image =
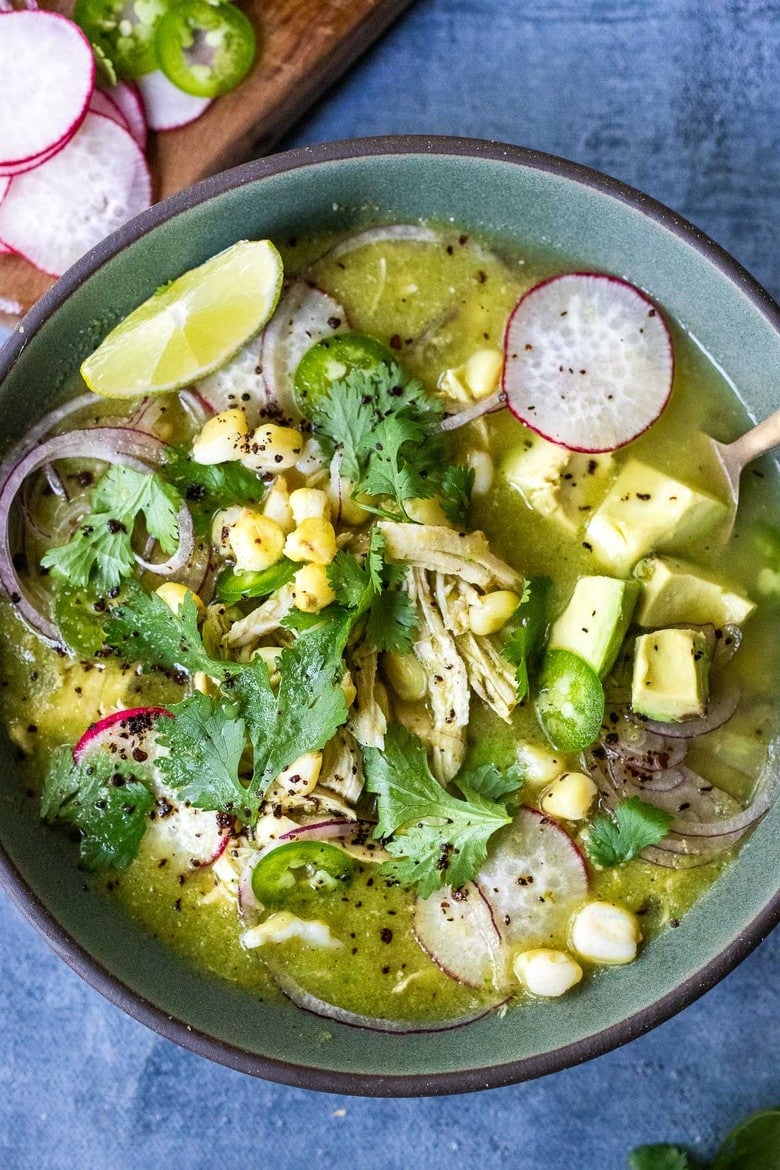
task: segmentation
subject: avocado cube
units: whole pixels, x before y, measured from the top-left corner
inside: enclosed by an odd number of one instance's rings
[[[638,582],[602,576],[584,576],[579,578],[567,607],[554,623],[549,640],[549,649],[567,649],[584,659],[602,678],[609,672],[619,651],[632,617],[640,588]]]
[[[642,584],[635,620],[643,627],[658,627],[675,624],[703,625],[709,623],[719,627],[727,623],[743,624],[755,608],[755,604],[743,595],[726,589],[718,583],[699,574],[695,567],[682,560],[651,555],[638,563],[633,574]]]
[[[665,629],[636,637],[632,685],[632,708],[636,713],[658,722],[678,722],[705,714],[709,695],[708,683],[711,654],[710,644],[700,631],[691,629]]]
[[[728,510],[723,503],[676,480],[670,476],[635,459],[628,459],[609,492],[590,519],[586,529],[586,539],[597,556],[617,574],[628,573],[639,559],[656,548],[669,546],[695,538],[727,518]]]
[[[614,457],[609,453],[590,455],[571,451],[529,432],[521,445],[508,452],[501,461],[500,472],[511,486],[521,493],[527,506],[541,515],[553,520],[573,536],[581,528],[603,495],[613,472]]]

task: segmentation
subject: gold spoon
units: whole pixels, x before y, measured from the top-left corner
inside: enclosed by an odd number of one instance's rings
[[[780,444],[780,410],[776,410],[770,417],[756,425],[734,442],[726,444],[710,438],[711,447],[722,471],[727,492],[730,514],[724,540],[730,535],[734,522],[738,503],[740,478],[744,467],[757,458]]]

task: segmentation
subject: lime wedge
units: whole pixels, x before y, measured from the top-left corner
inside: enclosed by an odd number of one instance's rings
[[[82,364],[81,373],[90,391],[108,398],[130,398],[176,390],[206,376],[227,362],[273,316],[282,288],[283,266],[279,252],[269,240],[241,241],[164,286],[122,320]]]

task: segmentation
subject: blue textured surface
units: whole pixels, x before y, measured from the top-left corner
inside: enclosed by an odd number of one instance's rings
[[[331,1097],[256,1082],[175,1048],[123,1015],[70,973],[3,898],[0,905],[0,1170],[145,1170],[173,1163],[191,1170],[233,1165],[289,1170],[312,1166],[383,1170],[461,1166],[492,1170],[623,1170],[627,1149],[642,1141],[679,1140],[707,1155],[741,1115],[780,1100],[777,1060],[777,981],[780,941],[768,941],[714,991],[650,1035],[585,1066],[526,1085],[462,1098],[386,1101]],[[647,191],[687,216],[732,252],[776,295],[780,289],[776,234],[780,201],[780,98],[777,62],[779,5],[767,0],[446,0],[421,0],[285,144],[387,132],[452,133],[497,138],[557,153],[597,167]]]

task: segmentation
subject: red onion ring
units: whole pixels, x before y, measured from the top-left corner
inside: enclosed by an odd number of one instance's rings
[[[14,567],[10,542],[10,519],[13,502],[28,476],[53,461],[63,458],[89,458],[126,465],[145,472],[149,463],[160,464],[166,449],[164,442],[149,435],[141,435],[125,427],[96,427],[85,430],[71,431],[47,440],[31,450],[25,447],[25,440],[15,448],[18,457],[21,448],[22,455],[7,474],[0,488],[0,583],[27,624],[53,645],[62,644],[57,626],[41,613],[27,595]]]
[[[734,715],[740,700],[740,693],[735,687],[727,687],[710,700],[705,715],[677,723],[665,723],[649,720],[645,721],[645,727],[651,732],[674,739],[688,739],[705,734],[723,725]]]
[[[454,413],[443,419],[439,424],[438,429],[443,432],[457,429],[487,414],[504,409],[507,400],[505,391],[499,389],[489,396]]]
[[[134,554],[136,563],[143,569],[160,577],[170,577],[181,571],[189,562],[194,551],[195,543],[193,523],[191,513],[183,502],[177,515],[179,542],[177,549],[165,562],[153,562],[138,554]]]

